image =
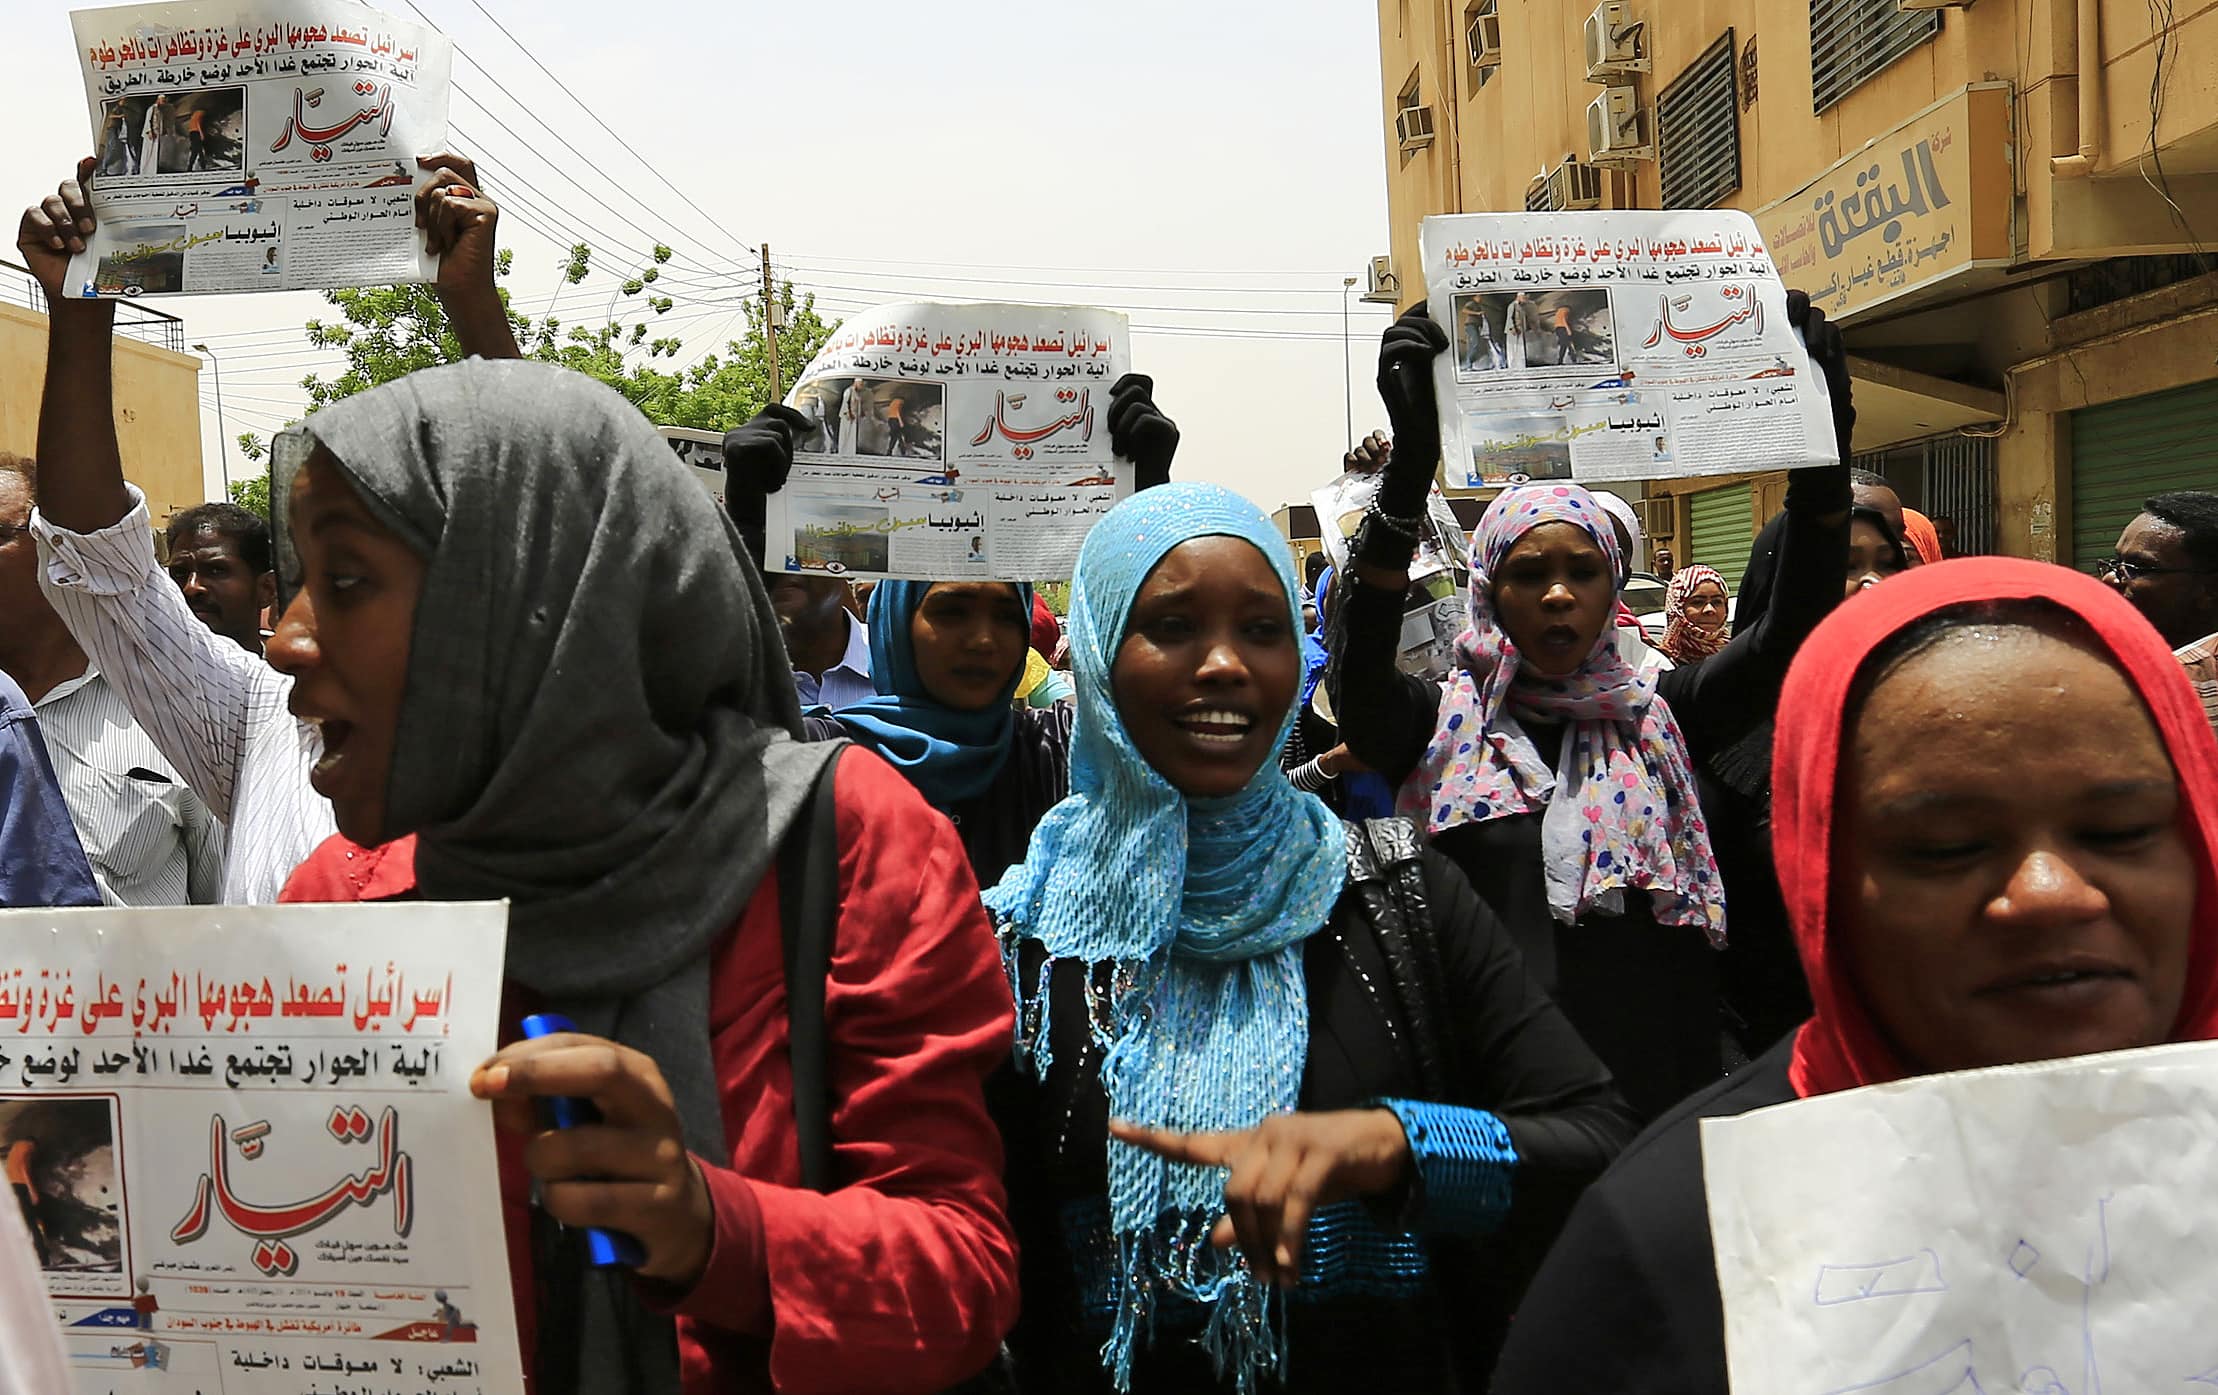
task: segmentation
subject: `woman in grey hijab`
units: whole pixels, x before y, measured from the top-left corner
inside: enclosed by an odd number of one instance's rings
[[[587,1267],[577,1240],[506,1196],[520,1323],[537,1391],[936,1390],[984,1368],[1015,1315],[1015,1263],[982,1084],[1009,1047],[1012,1007],[961,842],[903,778],[868,751],[796,741],[800,713],[766,592],[732,525],[629,402],[585,378],[541,363],[472,361],[426,370],[319,411],[278,442],[281,559],[292,593],[269,651],[295,680],[292,708],[324,736],[313,782],[331,800],[343,837],[372,846],[415,835],[415,891],[430,899],[511,901],[505,1013],[560,1011],[579,1032],[512,1043],[476,1071],[471,1088],[494,1103],[505,1155],[530,1170],[544,1218],[632,1235],[645,1257],[629,1274]],[[837,759],[840,898],[826,1008],[835,1192],[802,1191],[793,1124],[774,854],[820,769]],[[546,1131],[539,1101],[552,1095],[591,1099],[602,1124]]]

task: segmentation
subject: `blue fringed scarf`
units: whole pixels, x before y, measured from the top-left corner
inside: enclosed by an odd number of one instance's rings
[[[912,635],[913,620],[933,581],[885,581],[873,591],[868,615],[873,679],[878,695],[832,713],[853,739],[877,752],[900,770],[934,807],[942,809],[988,790],[1007,760],[1016,720],[1011,702],[1024,672],[1021,663],[995,701],[983,709],[968,711],[942,704],[927,691],[917,670]],[[1032,607],[1032,588],[1025,584],[1011,584],[1028,618]]]
[[[1013,975],[1023,941],[1037,941],[1048,957],[1035,982],[1017,984],[1021,1055],[1042,1078],[1050,1066],[1047,984],[1056,961],[1112,966],[1109,1011],[1094,1016],[1102,1082],[1112,1117],[1175,1131],[1236,1130],[1296,1107],[1308,1046],[1308,1011],[1300,945],[1323,926],[1345,882],[1344,834],[1321,801],[1293,789],[1272,757],[1239,793],[1221,800],[1187,800],[1134,747],[1116,709],[1109,677],[1137,592],[1157,563],[1177,545],[1197,537],[1226,536],[1248,540],[1270,562],[1286,593],[1291,636],[1302,634],[1296,587],[1284,541],[1254,505],[1215,485],[1178,483],[1143,491],[1113,509],[1089,534],[1077,567],[1069,625],[1078,702],[1070,794],[1033,833],[1027,858],[984,897],[1001,928]],[[1173,1294],[1211,1305],[1204,1345],[1245,1391],[1283,1355],[1269,1315],[1275,1302],[1236,1253],[1212,1250],[1207,1233],[1224,1211],[1224,1169],[1170,1163],[1111,1138],[1108,1143],[1109,1202],[1119,1257],[1117,1317],[1102,1355],[1120,1390],[1129,1388],[1133,1354],[1159,1300]],[[1296,714],[1288,708],[1272,749],[1282,748]]]

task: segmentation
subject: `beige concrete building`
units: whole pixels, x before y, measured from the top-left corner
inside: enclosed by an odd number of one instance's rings
[[[2091,565],[2150,491],[2218,482],[2218,0],[1628,0],[1378,0],[1392,249],[1373,269],[1373,297],[1408,305],[1423,295],[1416,240],[1424,215],[1460,211],[1731,206],[1754,214],[1789,285],[1806,289],[1845,330],[1854,362],[1861,462],[1884,471],[1911,505],[1954,519],[1964,548]],[[1654,482],[1649,522],[1680,559],[1739,563],[1754,527],[1776,507],[1784,476]]]
[[[175,325],[134,305],[120,306],[114,365],[117,428],[126,475],[146,493],[154,526],[159,530],[173,512],[205,501],[198,387],[201,359],[165,346],[183,340]],[[18,304],[0,303],[0,450],[35,457],[40,398],[44,380],[48,332],[45,314]]]

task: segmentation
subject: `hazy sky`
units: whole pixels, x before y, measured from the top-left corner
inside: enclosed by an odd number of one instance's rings
[[[734,295],[755,285],[750,247],[771,242],[774,265],[833,314],[888,299],[1004,299],[1111,305],[1133,316],[1137,364],[1184,432],[1176,475],[1225,482],[1267,508],[1301,500],[1338,467],[1349,390],[1358,434],[1384,422],[1369,379],[1385,309],[1354,302],[1350,384],[1344,387],[1340,282],[1387,248],[1375,8],[1340,0],[1135,0],[1119,5],[954,0],[826,6],[690,0],[415,0],[461,47],[450,119],[495,194],[511,203],[501,227],[518,265],[509,285],[534,313],[558,291],[559,248],[582,236],[613,263],[659,239],[680,249],[663,287],[680,302],[657,332],[685,335],[689,359],[739,332]],[[62,0],[0,0],[10,138],[0,149],[9,213],[50,190],[92,139]],[[230,430],[268,431],[299,412],[299,377],[325,360],[307,347],[299,325],[330,310],[311,294],[162,299],[221,359]],[[647,172],[539,69],[525,48],[706,214]],[[602,277],[561,297],[565,318],[604,312],[610,283]],[[202,373],[204,437],[212,466],[217,443],[213,375]],[[407,0],[380,4],[413,19]]]

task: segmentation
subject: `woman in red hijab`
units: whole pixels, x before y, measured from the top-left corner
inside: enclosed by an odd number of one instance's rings
[[[1492,1387],[1496,1395],[1583,1390],[1681,1395],[1727,1391],[1724,1331],[1703,1183],[1698,1121],[1905,1077],[2218,1036],[2218,749],[2192,689],[2153,627],[2100,583],[2051,565],[1978,558],[1918,569],[1840,606],[1802,648],[1781,696],[1774,752],[1774,846],[1783,892],[1815,1003],[1814,1016],[1767,1055],[1661,1118],[1584,1197],[1522,1304]],[[1919,740],[1947,743],[1945,763],[1901,758]]]

